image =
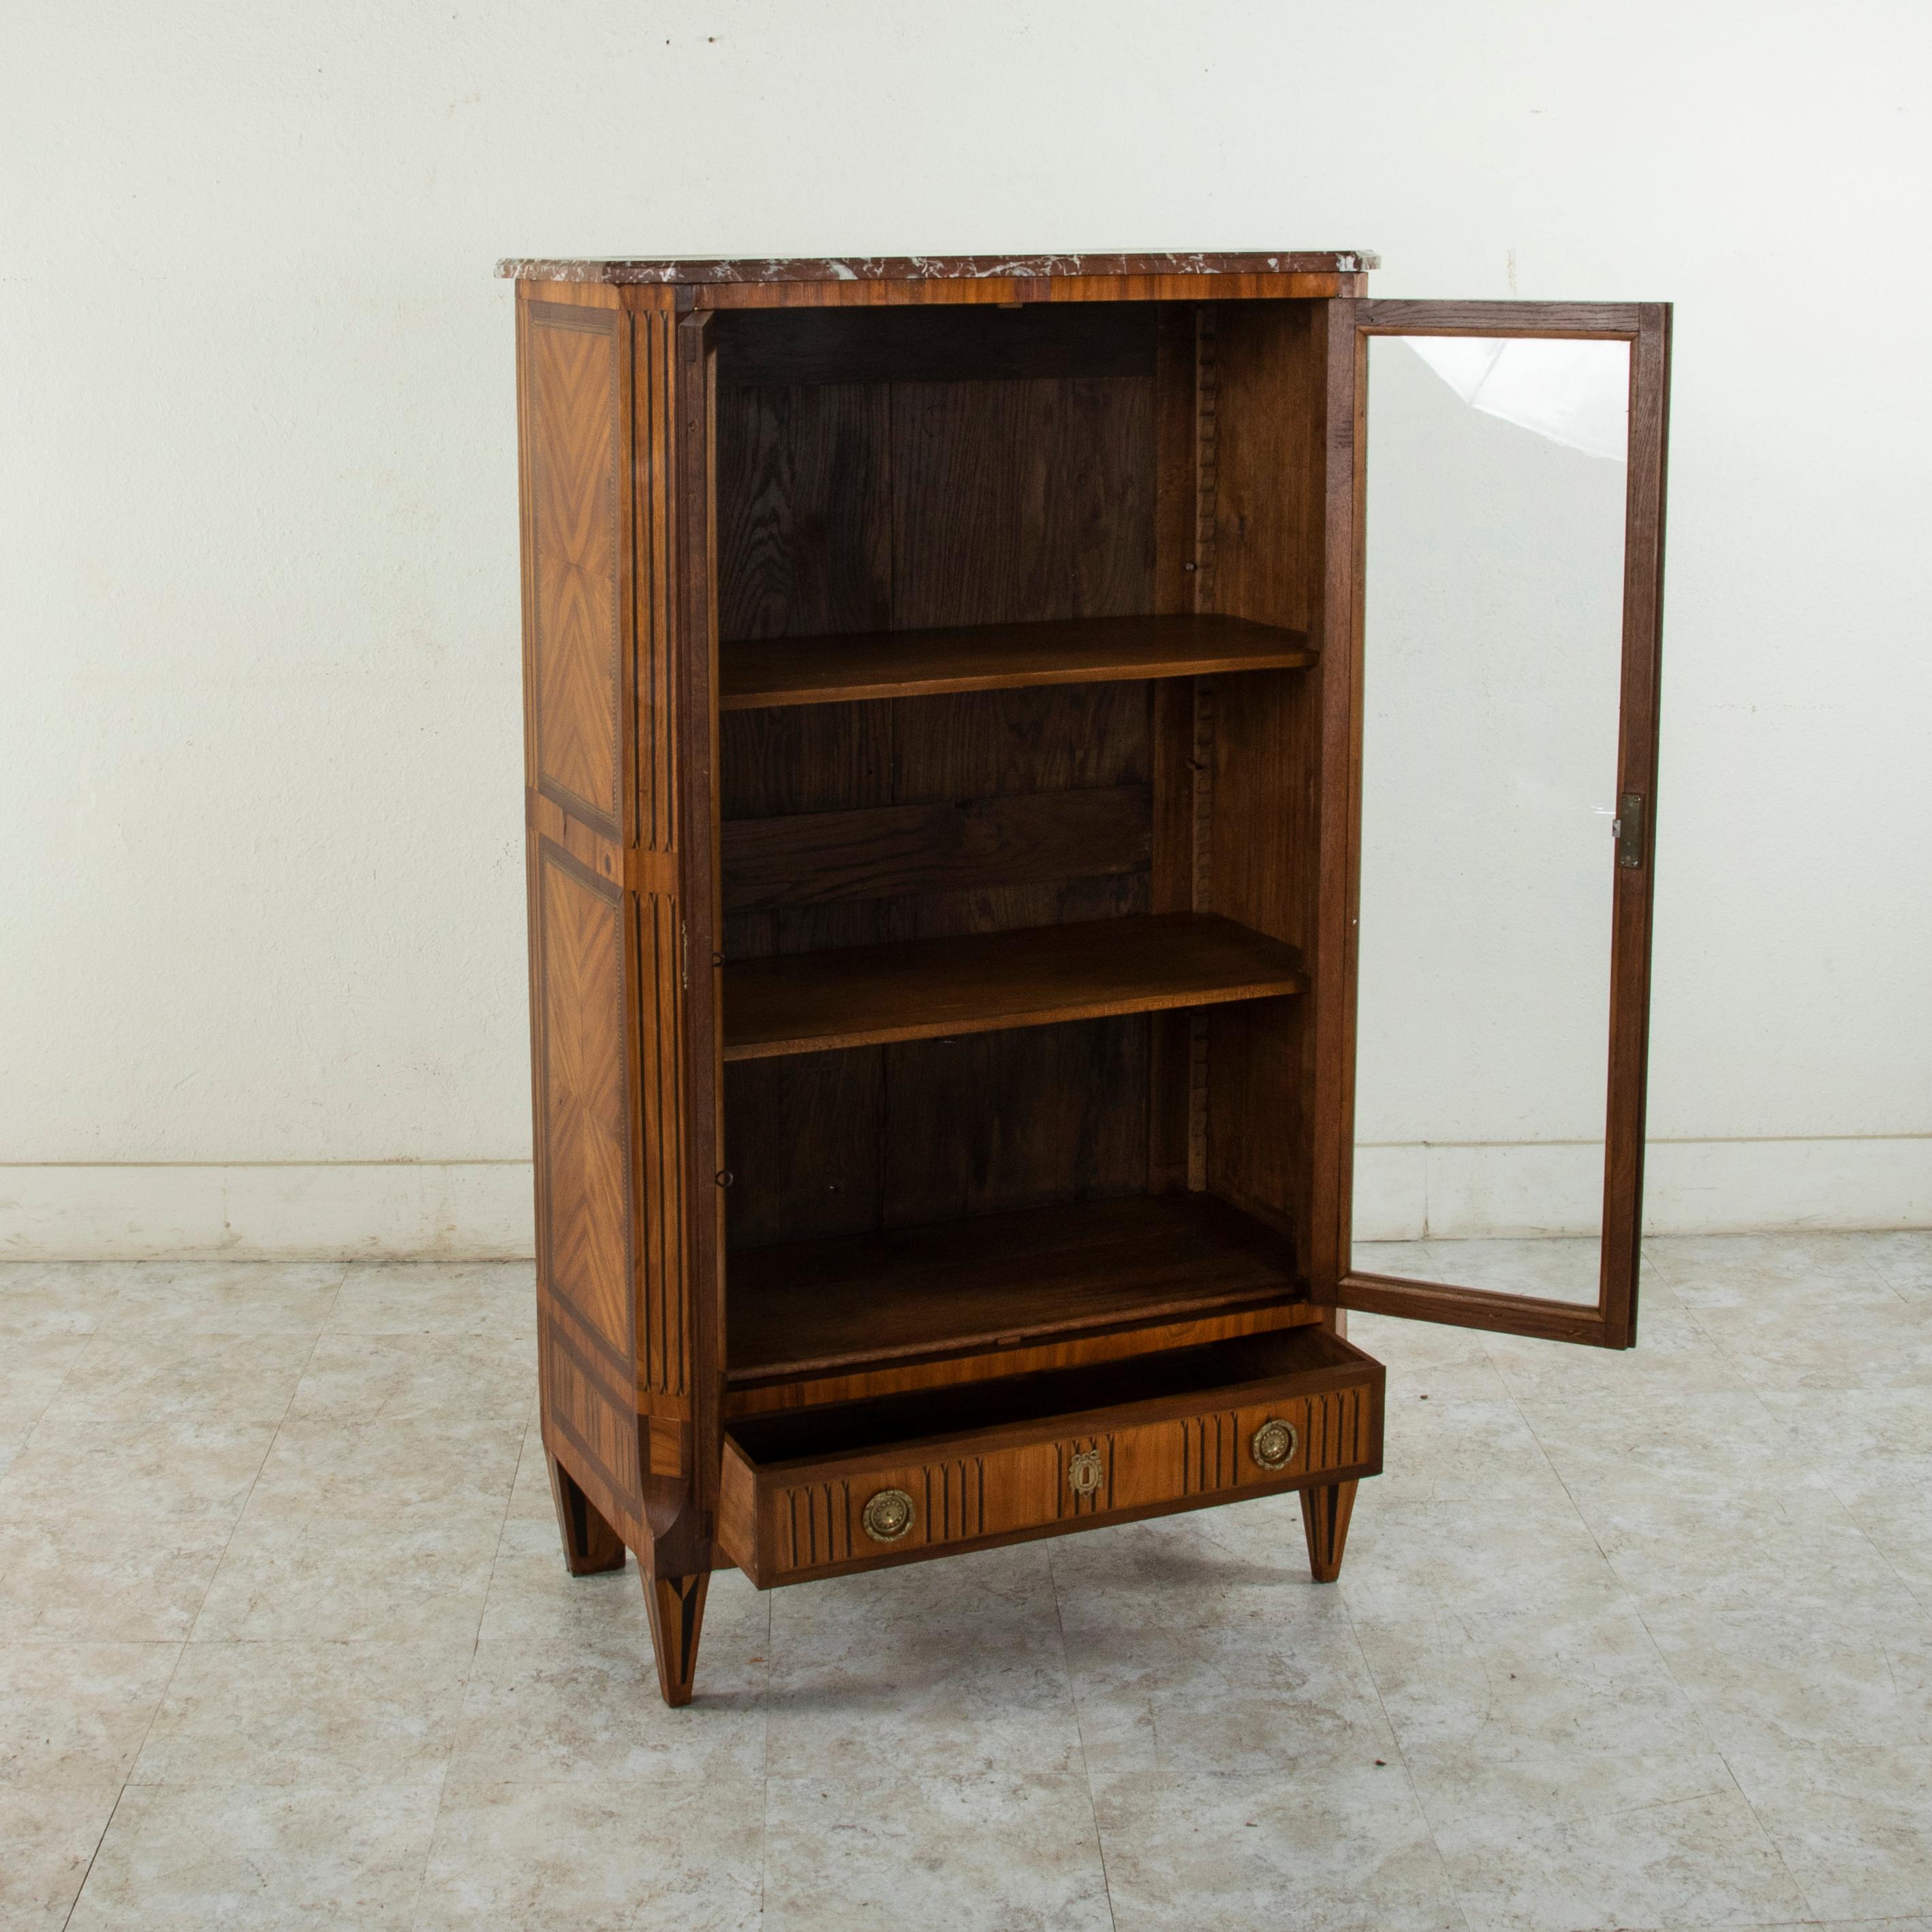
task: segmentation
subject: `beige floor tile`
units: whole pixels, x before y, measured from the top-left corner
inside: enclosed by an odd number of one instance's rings
[[[120,1793],[121,1780],[116,1776],[90,1786],[65,1780],[20,1785],[0,1782],[0,1932],[62,1932]]]
[[[1578,1507],[1620,1580],[1646,1611],[1666,1609],[1712,1613],[1748,1613],[1769,1602],[1831,1622],[1848,1603],[1895,1618],[1910,1618],[1916,1605],[1897,1574],[1834,1496],[1822,1490],[1792,1490],[1782,1494],[1740,1490],[1727,1499],[1648,1496],[1622,1489],[1604,1496],[1578,1488]]]
[[[508,1511],[510,1518],[521,1520],[540,1520],[550,1523],[554,1531],[556,1522],[554,1502],[549,1481],[548,1462],[538,1417],[533,1411],[523,1440]]]
[[[382,1416],[362,1424],[346,1420],[335,1426],[309,1425],[280,1434],[262,1466],[250,1498],[278,1514],[400,1516],[411,1512],[502,1513],[514,1477],[524,1425],[522,1418],[471,1417],[454,1408],[443,1416]]]
[[[1914,1611],[1901,1612],[1892,1596],[1875,1604],[1850,1592],[1834,1616],[1820,1616],[1810,1604],[1768,1593],[1750,1608],[1717,1613],[1650,1609],[1645,1624],[1676,1678],[1695,1704],[1715,1747],[1723,1752],[1778,1750],[1790,1746],[1840,1742],[1862,1745],[1932,1745],[1932,1622]]]
[[[1304,1925],[1548,1932],[1886,1922],[1887,1932],[1922,1932],[1932,1870],[1932,1442],[1926,1236],[1650,1244],[1642,1346],[1618,1354],[1357,1316],[1353,1339],[1390,1364],[1389,1475],[1363,1485],[1340,1586],[1312,1585],[1292,1496],[760,1596],[734,1572],[714,1578],[693,1707],[673,1713],[658,1702],[637,1570],[574,1580],[562,1570],[532,1399],[528,1268],[358,1264],[334,1288],[302,1270],[0,1267],[0,1928],[58,1926],[106,1820],[145,1680],[115,1676],[121,1649],[175,1672],[74,1919],[76,1926],[409,1925],[445,1769],[448,1773],[422,1925],[741,1925],[757,1915],[759,1834],[770,1924],[1105,1924],[1101,1840],[1120,1927]]]
[[[31,1333],[0,1337],[0,1434],[17,1430],[21,1434],[44,1414],[91,1341],[88,1335],[76,1333]]]
[[[0,1784],[75,1784],[95,1786],[128,1775],[153,1721],[181,1651],[178,1643],[98,1643],[71,1644],[0,1643]]]
[[[520,1341],[484,1336],[445,1335],[428,1348],[416,1338],[326,1334],[320,1340],[260,1474],[260,1499],[284,1512],[376,1515],[418,1508],[455,1510],[500,1509],[508,1499],[522,1446],[534,1385],[534,1354]]]
[[[236,1526],[194,1623],[194,1640],[352,1642],[474,1638],[496,1556],[502,1520],[496,1507],[453,1511],[416,1509],[376,1517],[290,1512],[258,1496]]]
[[[1385,1399],[1384,1474],[1373,1480],[1377,1502],[1381,1506],[1478,1499],[1522,1499],[1561,1511],[1568,1502],[1564,1486],[1515,1404],[1510,1400],[1479,1401],[1424,1396],[1391,1389]]]
[[[544,1519],[512,1517],[504,1522],[488,1588],[479,1634],[485,1642],[514,1642],[551,1652],[582,1644],[626,1647],[648,1642],[647,1615],[639,1570],[633,1557],[621,1570],[573,1577],[566,1568],[555,1518],[547,1512]],[[710,1588],[719,1595],[716,1606],[707,1596],[706,1629],[700,1648],[711,1634],[712,1611],[718,1609],[720,1628],[730,1615],[723,1592],[741,1585],[742,1580],[718,1573]],[[760,1600],[769,1615],[769,1597]]]
[[[73,1366],[42,1426],[51,1431],[104,1422],[121,1427],[162,1420],[201,1420],[274,1426],[285,1416],[316,1345],[313,1336],[296,1334],[235,1334],[170,1330],[149,1335],[100,1333]]]
[[[1932,1456],[1871,1458],[1832,1478],[1833,1492],[1844,1504],[1850,1516],[1926,1611],[1932,1613]]]
[[[1847,1472],[1856,1472],[1881,1458],[1932,1458],[1932,1398],[1918,1388],[1867,1388],[1845,1390],[1763,1390],[1758,1398],[1781,1429],[1794,1461],[1817,1464],[1835,1480]]]
[[[538,1784],[574,1780],[631,1782],[698,1776],[755,1778],[763,1773],[766,1722],[761,1695],[765,1676],[766,1605],[743,1580],[720,1572],[711,1586],[700,1641],[696,1694],[691,1706],[674,1711],[662,1703],[638,1581],[634,1568],[626,1570],[634,1607],[599,1641],[535,1644],[520,1637],[478,1643],[450,1773],[453,1782]]]
[[[100,1309],[114,1299],[122,1277],[132,1271],[131,1264],[0,1261],[0,1342],[29,1335],[86,1335],[95,1331]]]
[[[1519,1406],[1554,1468],[1573,1494],[1628,1492],[1637,1499],[1700,1497],[1721,1502],[1743,1491],[1766,1493],[1804,1486],[1814,1474],[1793,1453],[1788,1431],[1753,1392],[1708,1391],[1691,1402],[1655,1394],[1609,1400],[1544,1399],[1522,1400]]]
[[[1096,1790],[1142,1774],[1269,1776],[1286,1750],[1300,1763],[1372,1762],[1394,1742],[1340,1594],[1285,1570],[1232,1562],[1198,1534],[1198,1517],[1180,1516],[1065,1540],[1051,1546],[1066,1655],[1076,1701],[1083,1756]]]
[[[1271,1776],[1148,1777],[1103,1792],[1096,1802],[1114,1923],[1120,1932],[1255,1932],[1258,1928],[1292,1925],[1299,1932],[1465,1932],[1463,1916],[1400,1762],[1323,1766],[1318,1778],[1300,1777],[1289,1748]]]
[[[1866,1307],[1897,1299],[1877,1268],[1871,1237],[1860,1234],[1822,1234],[1649,1238],[1643,1245],[1646,1271],[1692,1310],[1804,1316],[1826,1306]]]
[[[1354,1512],[1339,1588],[1353,1616],[1387,1622],[1408,1617],[1532,1612],[1560,1604],[1568,1612],[1580,1603],[1615,1604],[1625,1594],[1589,1530],[1573,1508],[1508,1498],[1381,1506],[1364,1482]]]
[[[1751,1387],[1768,1390],[1888,1389],[1932,1390],[1932,1299],[1906,1302],[1895,1299],[1830,1320],[1801,1311],[1767,1316],[1747,1307],[1699,1311],[1698,1319]]]
[[[1366,1316],[1348,1311],[1348,1339],[1389,1369],[1389,1384],[1408,1395],[1462,1395],[1475,1401],[1508,1401],[1510,1392],[1498,1375],[1480,1334],[1438,1322],[1406,1322],[1394,1316]],[[1372,1264],[1355,1264],[1382,1274],[1402,1274],[1393,1254]]]
[[[534,1785],[453,1785],[444,1792],[416,1926],[417,1932],[748,1932],[760,1925],[766,1792],[760,1778],[720,1775],[658,1786],[576,1782]]]
[[[113,1511],[126,1516],[205,1516],[232,1521],[239,1514],[291,1400],[314,1340],[306,1335],[160,1335],[124,1338],[104,1334],[94,1338],[0,1479],[0,1520]]]
[[[977,1777],[996,1772],[1048,1777],[1076,1772],[1080,1762],[1079,1734],[1045,1547],[1037,1544],[788,1588],[771,1601],[769,1767],[772,1777],[856,1777],[896,1770],[907,1776]]]
[[[154,1334],[315,1335],[326,1323],[348,1268],[346,1263],[237,1262],[138,1263],[118,1273],[116,1292],[98,1312],[100,1332],[117,1337]]]
[[[1886,1286],[1909,1301],[1932,1300],[1932,1229],[1873,1234],[1863,1238],[1874,1271]]]
[[[1068,1632],[1128,1618],[1170,1622],[1176,1602],[1212,1601],[1220,1613],[1214,1619],[1193,1618],[1212,1638],[1217,1630],[1232,1642],[1261,1646],[1293,1642],[1348,1620],[1337,1589],[1312,1582],[1298,1501],[1292,1494],[1104,1528],[1043,1544],[1064,1626]]]
[[[1486,1763],[1566,1750],[1666,1755],[1708,1751],[1712,1743],[1691,1702],[1672,1675],[1634,1604],[1592,1593],[1574,1604],[1548,1604],[1529,1613],[1469,1614],[1444,1605],[1433,1615],[1385,1620],[1358,1617],[1355,1624],[1376,1691],[1404,1751],[1459,1752]]]
[[[472,1652],[470,1643],[225,1643],[188,1646],[149,1732],[132,1777],[136,1784],[341,1785],[410,1783],[440,1772],[453,1744]]]
[[[1826,1921],[1814,1917],[1799,1921],[1786,1921],[1774,1925],[1748,1928],[1748,1932],[1820,1932],[1820,1928],[1826,1928],[1826,1932],[1932,1932],[1932,1918],[1914,1916],[1905,1918],[1888,1916],[1883,1918],[1834,1919]],[[1667,1932],[1667,1928],[1658,1928],[1656,1932]]]
[[[400,1786],[361,1785],[352,1789],[224,1785],[130,1786],[123,1792],[70,1922],[70,1932],[409,1932],[430,1843],[440,1778]]]
[[[1337,1644],[1325,1649],[1310,1646],[1252,1660],[1185,1653],[1162,1658],[1151,1644],[1134,1660],[1115,1660],[1108,1671],[1076,1670],[1075,1683],[1086,1773],[1100,1798],[1150,1774],[1179,1780],[1207,1777],[1270,1782],[1290,1762],[1303,1781],[1316,1781],[1398,1755],[1391,1732],[1375,1697],[1375,1686],[1358,1655]]]
[[[1479,1759],[1459,1750],[1407,1753],[1432,1831],[1473,1932],[1603,1932],[1634,1927],[1743,1928],[1807,1917],[1808,1900],[1720,1756],[1713,1753],[1639,1756],[1563,1748],[1519,1757]]]
[[[76,1513],[96,1520],[120,1514],[133,1520],[199,1519],[230,1526],[240,1516],[274,1437],[272,1424],[224,1423],[215,1419],[170,1420],[121,1430],[110,1420],[65,1420],[57,1431],[45,1417],[0,1476],[0,1522],[64,1518]]]
[[[526,1414],[536,1376],[534,1342],[520,1336],[458,1334],[440,1336],[428,1347],[418,1336],[361,1334],[331,1331],[316,1342],[287,1416],[287,1429],[294,1434],[404,1419],[448,1419],[452,1412],[521,1419]]]
[[[1790,1748],[1776,1753],[1736,1753],[1729,1759],[1738,1783],[1808,1896],[1813,1916],[1827,1920],[1921,1914],[1932,1893],[1932,1747],[1890,1748],[1830,1744]]]
[[[1325,1644],[1304,1640],[1278,1651],[1246,1654],[1218,1643],[1208,1654],[1184,1635],[1144,1632],[1136,1642],[1097,1643],[1080,1654],[1072,1672],[1085,1766],[1095,1792],[1104,1796],[1120,1784],[1154,1774],[1180,1780],[1202,1775],[1269,1780],[1290,1760],[1304,1779],[1394,1755],[1394,1739],[1352,1634],[1338,1629]]]
[[[1745,1932],[1820,1932],[1822,1928],[1827,1932],[1932,1932],[1932,1918],[1888,1916],[1883,1918],[1834,1919],[1826,1921],[1813,1916],[1801,1921],[1785,1921],[1773,1925],[1747,1928]],[[1668,1928],[1643,1928],[1643,1932],[1668,1932]]]
[[[108,1499],[92,1514],[70,1506],[17,1520],[0,1519],[0,1642],[31,1640],[160,1642],[187,1636],[230,1540],[231,1526],[226,1520],[144,1514]]]
[[[1737,1368],[1692,1313],[1663,1285],[1646,1280],[1640,1289],[1637,1346],[1630,1350],[1613,1350],[1503,1335],[1488,1337],[1487,1352],[1511,1396],[1519,1400],[1568,1402],[1600,1397],[1619,1403],[1697,1398],[1707,1390],[1742,1392],[1748,1387]]]
[[[10,1465],[57,1396],[68,1372],[89,1342],[86,1334],[31,1334],[0,1337],[0,1475]]]
[[[1480,1334],[1444,1324],[1350,1312],[1346,1338],[1386,1366],[1391,1399],[1402,1400],[1460,1399],[1476,1401],[1508,1401],[1511,1393],[1491,1359]]]
[[[535,1270],[527,1262],[449,1264],[365,1262],[350,1268],[328,1325],[333,1333],[374,1334],[481,1334],[527,1341],[533,1352],[536,1331]]]
[[[828,1766],[816,1774],[772,1778],[767,1787],[764,1857],[765,1932],[904,1932],[909,1928],[945,1928],[945,1932],[1111,1932],[1106,1880],[1086,1780],[1076,1773],[939,1777],[908,1766],[902,1774],[865,1774]]]
[[[506,1522],[490,1582],[480,1634],[484,1642],[515,1642],[554,1654],[580,1645],[628,1651],[649,1642],[648,1615],[637,1559],[628,1555],[622,1570],[574,1577],[566,1568],[554,1516],[539,1520],[513,1518]],[[734,1569],[712,1573],[701,1638],[700,1694],[711,1686],[712,1660],[746,1677],[769,1660],[772,1594],[758,1592]]]
[[[1288,1493],[1058,1538],[1041,1545],[1064,1612],[1087,1577],[1108,1590],[1138,1592],[1154,1616],[1172,1607],[1175,1590],[1186,1596],[1200,1592],[1214,1594],[1247,1617],[1263,1604],[1265,1616],[1297,1617],[1340,1608],[1334,1589],[1315,1585],[1308,1569],[1305,1538],[1297,1497]]]

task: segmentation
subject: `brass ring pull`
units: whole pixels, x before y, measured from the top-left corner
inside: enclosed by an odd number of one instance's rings
[[[1292,1426],[1280,1419],[1271,1418],[1264,1421],[1255,1432],[1250,1443],[1251,1456],[1257,1466],[1266,1471],[1277,1472],[1286,1467],[1294,1456],[1299,1443],[1297,1432]]]
[[[877,1492],[867,1502],[862,1513],[862,1528],[872,1539],[884,1543],[896,1540],[906,1534],[914,1523],[914,1508],[912,1498],[902,1490],[889,1489]]]
[[[1070,1459],[1068,1467],[1068,1483],[1076,1494],[1085,1498],[1095,1493],[1101,1484],[1103,1471],[1102,1460],[1098,1450],[1089,1450],[1075,1453]]]

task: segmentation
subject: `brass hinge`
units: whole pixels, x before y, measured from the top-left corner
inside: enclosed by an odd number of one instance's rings
[[[1646,853],[1645,800],[1642,794],[1628,792],[1620,796],[1618,815],[1612,822],[1611,830],[1616,843],[1617,862],[1622,867],[1636,869],[1644,865]]]

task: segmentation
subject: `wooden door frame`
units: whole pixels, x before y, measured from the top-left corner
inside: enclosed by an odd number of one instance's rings
[[[1318,1223],[1310,1249],[1314,1297],[1343,1308],[1612,1348],[1630,1348],[1636,1340],[1646,1094],[1671,310],[1669,304],[1436,302],[1341,298],[1330,302],[1326,576],[1323,622],[1324,800],[1319,984],[1333,961],[1340,967],[1338,994],[1322,1000],[1316,1051],[1318,1112],[1332,1124],[1331,1159],[1317,1174]],[[1631,346],[1617,796],[1641,800],[1643,850],[1634,866],[1612,862],[1613,906],[1602,1249],[1598,1300],[1593,1307],[1351,1269],[1361,806],[1367,343],[1372,334],[1622,340]]]

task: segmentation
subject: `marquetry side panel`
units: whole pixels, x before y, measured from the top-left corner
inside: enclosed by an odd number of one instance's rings
[[[624,817],[623,666],[625,634],[625,342],[628,318],[615,310],[533,302],[526,304],[525,349],[527,613],[535,775],[538,790],[615,838],[622,837]]]
[[[565,852],[538,838],[536,852],[537,1096],[545,1184],[540,1219],[541,1275],[548,1294],[564,1303],[625,1386],[633,1361],[632,1124],[626,1036],[626,938],[622,892]]]
[[[576,1453],[568,1459],[574,1472],[606,1516],[621,1528],[638,1514],[635,1500],[640,1493],[638,1438],[626,1382],[613,1378],[594,1352],[580,1347],[568,1322],[554,1319],[542,1324],[541,1348],[542,1384],[548,1430]],[[610,1496],[607,1502],[597,1492],[600,1482]]]

